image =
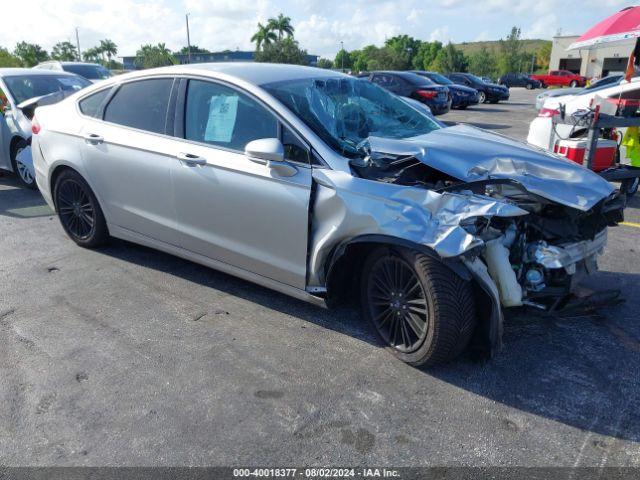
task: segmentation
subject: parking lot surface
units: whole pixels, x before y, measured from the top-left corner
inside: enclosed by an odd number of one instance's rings
[[[353,309],[327,311],[166,254],[119,241],[95,251],[78,248],[66,235],[37,192],[20,189],[10,176],[0,179],[0,465],[394,465],[640,466],[640,312],[639,201],[635,198],[627,211],[629,224],[610,229],[609,246],[590,285],[595,288],[621,289],[627,303],[589,315],[551,317],[524,311],[510,316],[505,324],[504,347],[490,362],[478,363],[465,357],[441,368],[417,369],[399,362],[383,349]],[[441,119],[466,122],[523,140],[533,115],[533,92],[513,88],[510,102],[451,112]]]

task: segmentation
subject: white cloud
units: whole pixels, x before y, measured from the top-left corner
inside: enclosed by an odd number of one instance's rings
[[[37,43],[49,50],[57,42],[67,40],[75,42],[75,27],[79,27],[82,49],[93,46],[101,39],[110,37],[118,46],[120,55],[134,54],[141,44],[163,42],[173,49],[178,49],[186,43],[184,14],[190,11],[191,43],[212,50],[253,49],[250,39],[258,21],[263,22],[281,12],[291,17],[301,46],[310,52],[332,58],[343,40],[346,49],[360,48],[369,44],[381,45],[385,39],[397,34],[405,33],[420,39],[460,42],[482,39],[496,39],[506,36],[513,25],[521,27],[525,38],[550,38],[560,26],[564,31],[580,33],[625,5],[627,0],[478,0],[438,0],[427,7],[423,0],[262,0],[248,2],[229,0],[3,0],[2,17],[20,20],[4,22],[0,32],[0,45],[11,49],[21,40]],[[560,12],[572,12],[568,16]]]

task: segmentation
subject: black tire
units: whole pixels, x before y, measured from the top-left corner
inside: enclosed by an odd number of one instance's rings
[[[466,110],[468,107],[468,105],[461,105],[455,108],[458,108],[456,109],[462,110]]]
[[[477,103],[481,104],[486,102],[486,93],[481,91],[480,91],[478,95],[479,102]]]
[[[569,86],[572,88],[573,88],[577,87],[578,83],[576,80],[574,80],[570,82]]]
[[[24,139],[19,139],[12,145],[10,154],[11,156],[11,161],[13,170],[21,186],[30,189],[36,190],[37,188],[36,180],[28,170],[28,169],[17,162],[17,157],[21,150],[27,147],[28,143]]]
[[[528,90],[532,90],[534,88],[533,84],[529,83],[528,82],[525,86],[526,89]]]
[[[467,345],[474,331],[476,322],[475,301],[470,283],[462,279],[436,259],[408,249],[392,248],[380,248],[371,253],[364,264],[361,286],[361,299],[363,314],[390,351],[399,359],[414,366],[440,364],[451,360],[459,355]]]
[[[54,201],[59,218],[64,230],[75,243],[86,248],[94,248],[106,243],[109,238],[108,228],[101,208],[93,192],[81,175],[72,170],[66,170],[57,177],[54,188]]]
[[[547,85],[543,82],[540,83],[540,88],[545,89],[547,88]]]

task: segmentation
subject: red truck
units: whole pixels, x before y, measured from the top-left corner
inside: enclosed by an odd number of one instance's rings
[[[578,75],[566,70],[551,70],[548,74],[536,75],[530,75],[530,77],[541,82],[543,88],[547,86],[560,86],[581,87],[585,86],[587,80],[585,77]]]

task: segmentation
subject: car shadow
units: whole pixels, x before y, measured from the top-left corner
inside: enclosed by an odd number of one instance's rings
[[[602,309],[597,313],[567,317],[542,315],[527,311],[509,315],[504,326],[504,347],[490,361],[477,361],[467,354],[445,366],[419,369],[423,374],[434,377],[493,401],[587,431],[640,442],[640,378],[637,374],[640,366],[640,330],[635,322],[637,307],[634,294],[640,275],[611,272],[601,272],[591,279],[594,286],[602,285],[620,289],[629,301],[626,305]],[[351,305],[328,311],[225,274],[173,256],[116,239],[111,245],[99,251],[103,254],[170,274],[223,292],[383,348],[382,343],[367,324],[361,320],[357,309]]]
[[[4,173],[0,178],[0,215],[18,218],[29,218],[50,216],[55,214],[47,205],[39,191],[25,188],[21,186],[15,176]]]

